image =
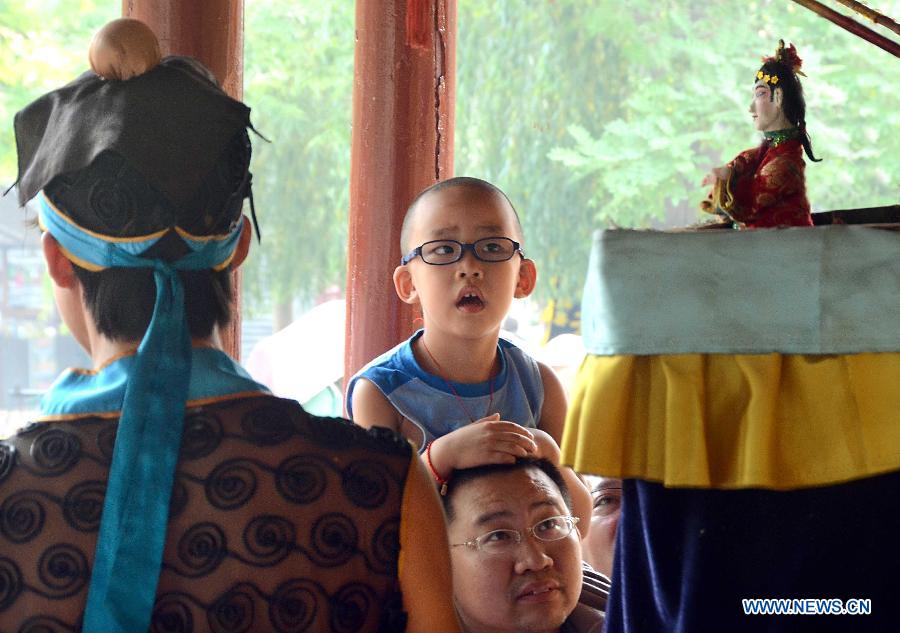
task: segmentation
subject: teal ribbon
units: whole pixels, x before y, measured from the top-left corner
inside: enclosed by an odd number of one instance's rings
[[[40,197],[39,220],[72,259],[99,267],[153,268],[156,290],[155,308],[147,331],[137,350],[128,378],[109,475],[83,624],[83,631],[108,633],[146,631],[149,626],[160,572],[174,472],[179,452],[191,367],[191,345],[184,305],[184,291],[178,270],[213,269],[231,258],[243,225],[243,219],[225,236],[197,237],[178,232],[192,252],[172,263],[138,256],[162,237],[162,233],[127,239],[102,236],[82,228],[54,208],[44,196]]]
[[[179,450],[190,369],[190,340],[183,308],[183,287],[175,270],[157,261],[154,266],[157,295],[150,326],[138,349],[135,365],[127,385],[111,465],[83,625],[84,631],[146,631],[149,626],[162,559],[174,472]]]

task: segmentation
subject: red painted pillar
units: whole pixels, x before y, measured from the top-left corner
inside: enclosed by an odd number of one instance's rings
[[[345,380],[367,362],[409,336],[415,328],[412,309],[399,301],[393,288],[392,274],[400,259],[399,234],[405,210],[418,192],[437,181],[452,176],[455,81],[456,0],[356,0],[356,36],[352,126],[345,361]]]
[[[122,7],[123,16],[139,19],[151,27],[159,40],[162,55],[176,54],[194,57],[210,69],[228,94],[237,99],[241,99],[243,94],[243,37],[244,33],[243,0],[123,0]],[[238,360],[240,355],[241,328],[240,301],[241,278],[238,270],[234,277],[234,293],[233,318],[229,327],[221,333],[225,351]]]

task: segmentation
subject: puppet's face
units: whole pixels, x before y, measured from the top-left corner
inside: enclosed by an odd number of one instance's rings
[[[753,88],[753,96],[749,110],[753,118],[755,128],[761,132],[779,130],[786,126],[782,108],[782,90],[776,88],[773,95],[772,89],[769,85],[761,81],[757,81]]]

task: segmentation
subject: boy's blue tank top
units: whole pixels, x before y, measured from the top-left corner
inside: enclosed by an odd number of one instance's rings
[[[371,361],[352,378],[347,389],[347,406],[349,417],[353,417],[353,389],[359,379],[364,378],[376,385],[398,412],[421,430],[424,439],[421,450],[431,441],[470,423],[469,413],[477,420],[495,413],[500,413],[501,419],[532,428],[537,427],[543,402],[544,392],[538,363],[519,348],[501,337],[498,342],[500,371],[493,381],[493,398],[491,402],[491,382],[477,383],[452,383],[455,395],[443,378],[425,372],[414,357],[412,343],[423,334],[420,329],[411,338]]]

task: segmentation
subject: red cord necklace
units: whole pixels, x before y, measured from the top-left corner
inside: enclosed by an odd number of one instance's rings
[[[441,377],[456,399],[458,404],[473,424],[477,419],[472,415],[457,391],[449,380],[444,377],[445,372],[428,348],[426,344],[423,336],[420,340],[423,348],[435,366],[439,371]],[[490,392],[490,396],[486,411],[483,417],[487,417],[490,413],[494,395],[494,383],[495,377],[491,377],[489,384]]]

